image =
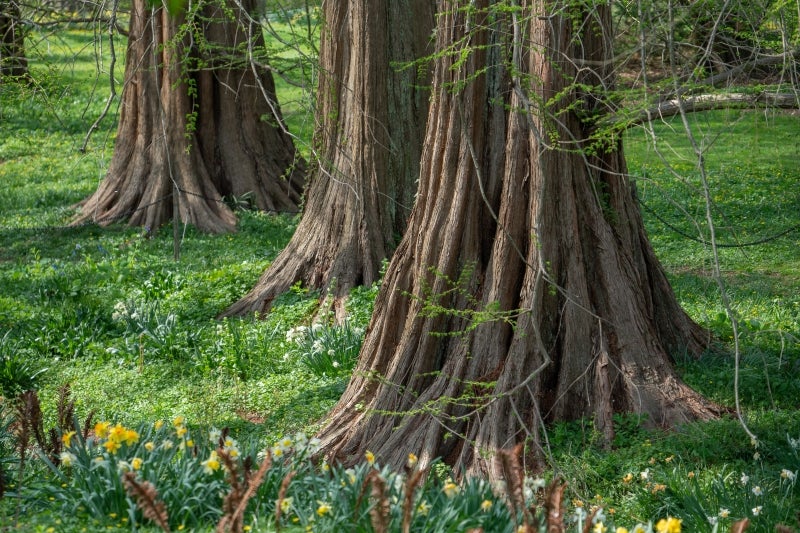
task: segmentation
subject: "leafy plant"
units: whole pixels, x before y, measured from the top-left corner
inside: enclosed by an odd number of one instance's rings
[[[22,392],[35,388],[38,378],[46,369],[37,367],[33,361],[30,353],[21,348],[19,341],[15,341],[11,335],[11,331],[7,331],[0,339],[0,395],[9,398],[14,398]]]
[[[315,374],[319,376],[338,376],[350,373],[355,365],[363,339],[364,332],[362,328],[353,327],[349,321],[345,321],[341,326],[332,326],[316,323],[311,326],[298,326],[287,331],[286,340],[289,345],[287,356],[298,360]]]

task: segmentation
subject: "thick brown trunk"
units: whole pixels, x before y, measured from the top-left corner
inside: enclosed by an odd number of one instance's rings
[[[255,76],[246,58],[234,57],[223,62],[217,57],[200,57],[189,45],[189,36],[177,37],[182,15],[171,16],[163,9],[152,9],[142,0],[133,3],[120,120],[114,153],[107,176],[94,194],[83,202],[81,212],[74,223],[91,222],[106,224],[125,218],[130,224],[155,229],[173,217],[172,193],[177,189],[180,220],[210,233],[235,230],[236,217],[223,200],[223,195],[252,195],[252,203],[263,210],[296,211],[300,201],[304,163],[297,156],[290,138],[283,128],[271,77],[262,71]],[[204,37],[212,49],[229,51],[246,40],[246,15],[235,8],[240,20],[227,20],[219,9],[206,6],[204,14],[209,23]],[[252,46],[261,45],[260,38],[256,38]]]
[[[576,35],[570,21],[592,20],[584,26],[595,32],[609,25],[609,7],[600,5],[591,13],[565,13],[563,3],[524,3],[516,42],[500,36],[515,34],[510,15],[454,9],[451,1],[438,25],[437,50],[456,50],[437,59],[418,195],[407,233],[389,265],[355,374],[320,435],[328,457],[351,462],[370,448],[382,461],[399,467],[411,451],[426,462],[440,456],[473,473],[501,475],[494,451],[526,440],[534,460],[539,456],[541,422],[589,416],[610,439],[612,412],[629,412],[645,414],[651,423],[665,426],[717,414],[717,408],[684,385],[673,370],[669,352],[682,348],[696,354],[703,349],[703,333],[681,310],[646,237],[619,143],[611,151],[589,156],[582,140],[589,138],[590,126],[578,119],[578,105],[598,110],[602,102],[573,83],[609,86],[611,71],[576,72],[574,65],[605,58],[611,44],[602,37],[611,33]],[[459,48],[467,42],[472,48],[467,60],[458,66]],[[492,1],[476,2],[490,10]]]
[[[24,45],[25,33],[21,20],[19,3],[15,0],[1,0],[0,5],[0,83],[4,77],[18,78],[27,76],[28,71]]]
[[[432,2],[425,0],[351,0],[323,2],[325,22],[320,53],[320,80],[317,93],[319,125],[315,134],[318,150],[302,218],[292,239],[250,292],[225,312],[227,316],[267,312],[274,298],[299,280],[308,287],[326,291],[333,289],[337,302],[355,285],[372,283],[377,278],[381,263],[388,256],[405,224],[412,200],[413,182],[418,174],[421,143],[427,109],[427,91],[418,88],[427,81],[418,76],[415,69],[397,70],[396,64],[415,60],[424,55],[433,25]]]

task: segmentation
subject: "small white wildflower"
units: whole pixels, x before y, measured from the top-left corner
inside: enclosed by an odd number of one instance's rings
[[[329,349],[327,352],[328,355],[332,357],[336,355],[336,353],[334,349]]]
[[[333,361],[332,364],[333,368],[339,368],[340,364],[338,361]]]
[[[649,473],[650,475],[649,469],[643,470],[645,471],[640,472],[640,478],[643,480],[647,480],[649,477]]]
[[[755,496],[759,496],[763,495],[763,491],[760,486],[754,486],[751,490],[753,491],[752,492]]]
[[[313,343],[311,348],[313,353],[321,353],[323,348],[323,344],[321,340],[317,339]]]
[[[62,466],[67,468],[71,467],[73,463],[77,460],[76,456],[69,452],[65,451],[60,454],[59,458]]]
[[[744,473],[743,472],[740,478],[740,481],[742,485],[747,485],[750,479],[748,475]]]
[[[755,452],[753,455],[753,459],[756,461],[758,461],[761,459],[761,455],[759,452]]]
[[[758,516],[760,515],[763,508],[763,506],[759,505],[752,509],[752,512],[753,516]]]
[[[719,517],[722,518],[727,518],[730,516],[730,512],[729,509],[725,508],[721,508],[718,514]]]
[[[707,516],[707,519],[710,525],[715,526],[716,526],[718,522],[718,518],[715,516]]]
[[[782,469],[781,473],[780,475],[782,479],[786,479],[793,482],[796,478],[796,473],[791,471],[787,469]]]

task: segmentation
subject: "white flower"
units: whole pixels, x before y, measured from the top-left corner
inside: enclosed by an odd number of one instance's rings
[[[318,353],[322,352],[323,346],[323,344],[321,340],[317,339],[313,343],[311,348],[313,353]]]
[[[740,481],[742,485],[747,485],[747,484],[749,481],[749,476],[744,473],[743,473],[740,478]]]
[[[752,509],[752,512],[753,516],[759,516],[763,508],[763,506],[760,506],[760,505]]]
[[[780,476],[784,479],[788,479],[790,481],[794,481],[796,478],[796,473],[791,471],[787,469],[782,469]]]
[[[752,493],[756,496],[760,496],[763,495],[763,491],[760,486],[754,486],[752,489]]]
[[[61,465],[68,468],[72,466],[72,464],[78,459],[75,455],[69,452],[65,451],[60,454],[59,458],[60,458]]]
[[[759,452],[755,452],[753,455],[753,459],[756,461],[759,461],[761,458],[761,456]]]
[[[797,450],[800,448],[800,438],[796,439],[791,438],[787,433],[787,439],[792,449]]]
[[[718,514],[719,517],[722,518],[727,518],[730,516],[730,512],[729,509],[725,508],[721,508]]]
[[[718,522],[718,518],[715,516],[707,516],[707,519],[710,525],[715,526]]]
[[[647,469],[639,473],[642,480],[647,480],[649,477],[649,469]]]
[[[217,445],[221,437],[221,431],[216,428],[211,427],[213,428],[209,431],[209,439],[212,444]]]
[[[340,364],[338,361],[333,361],[332,364],[333,368],[339,368]]]

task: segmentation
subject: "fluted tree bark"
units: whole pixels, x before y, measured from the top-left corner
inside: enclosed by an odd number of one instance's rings
[[[591,138],[605,110],[603,91],[614,86],[609,7],[607,3],[530,0],[515,2],[447,0],[438,21],[432,98],[422,159],[417,199],[404,237],[389,264],[354,375],[319,435],[329,460],[356,462],[370,449],[382,463],[401,467],[410,451],[418,455],[423,465],[438,457],[467,472],[501,477],[496,451],[526,441],[530,467],[542,459],[542,422],[594,416],[598,430],[612,438],[612,413],[641,413],[652,424],[664,426],[717,416],[719,408],[686,386],[674,371],[670,354],[679,349],[697,355],[705,348],[706,334],[682,311],[645,234],[633,184],[627,178],[621,139],[613,138],[596,145]]]
[[[120,220],[154,230],[172,218],[175,204],[181,221],[209,232],[234,231],[237,218],[222,197],[248,195],[252,204],[261,210],[297,212],[300,204],[305,168],[282,121],[271,73],[250,62],[252,51],[264,46],[261,28],[249,17],[255,6],[254,0],[225,3],[208,2],[188,12],[170,15],[164,8],[151,8],[145,0],[133,0],[121,111],[114,152],[106,177],[95,193],[81,203],[81,210],[74,223],[93,222],[105,224]]]
[[[25,33],[21,18],[20,6],[17,0],[0,0],[0,83],[4,77],[19,78],[26,76],[28,72],[24,43]]]
[[[327,294],[331,288],[341,317],[341,300],[354,286],[371,283],[377,279],[382,261],[391,253],[404,229],[412,202],[419,165],[428,100],[427,79],[414,67],[400,68],[428,54],[434,14],[431,0],[328,0],[323,2],[324,24],[320,48],[320,77],[317,95],[316,161],[311,173],[303,216],[290,242],[263,274],[254,289],[224,312],[226,316],[268,312],[274,298],[297,282]]]

